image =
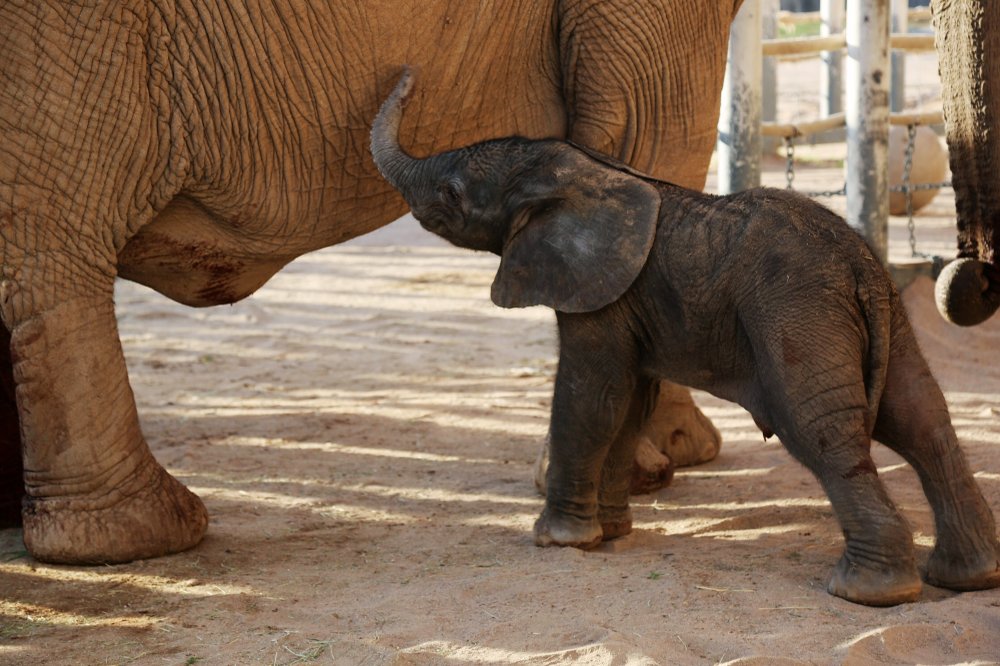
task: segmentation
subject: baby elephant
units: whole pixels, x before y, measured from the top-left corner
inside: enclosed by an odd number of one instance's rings
[[[718,198],[655,180],[607,158],[557,140],[497,139],[421,159],[412,158],[398,146],[398,128],[411,77],[405,74],[375,120],[371,149],[380,172],[403,194],[421,225],[456,245],[502,256],[491,297],[500,307],[549,306],[557,312],[560,352],[551,417],[551,453],[545,507],[534,528],[537,544],[588,547],[630,532],[629,483],[636,435],[648,415],[658,378],[701,389],[746,407],[765,434],[777,434],[790,453],[819,477],[842,527],[847,546],[829,582],[828,592],[861,604],[890,605],[917,599],[921,590],[911,531],[883,488],[870,455],[872,437],[901,454],[917,471],[935,515],[937,541],[926,568],[929,583],[961,591],[1000,586],[1000,549],[991,512],[958,445],[942,394],[920,353],[899,296],[886,271],[861,238],[831,211],[795,193],[763,188]]]

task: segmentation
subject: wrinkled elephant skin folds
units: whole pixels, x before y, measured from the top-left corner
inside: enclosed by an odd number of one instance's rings
[[[379,175],[367,148],[372,118],[406,62],[440,86],[414,95],[402,131],[418,156],[498,136],[565,137],[662,177],[702,188],[714,145],[729,29],[738,2],[681,3],[670,0],[487,0],[457,3],[440,0],[371,0],[352,2],[229,0],[98,0],[78,6],[51,0],[0,2],[0,263],[0,419],[0,525],[23,523],[25,544],[36,559],[70,563],[119,562],[184,550],[198,543],[208,526],[203,504],[156,463],[141,431],[114,316],[114,281],[121,278],[144,284],[179,302],[200,307],[236,302],[252,293],[293,258],[373,231],[406,213],[405,201]],[[709,424],[688,415],[685,436],[697,443],[714,436]]]
[[[950,322],[965,326],[976,325],[993,315],[1000,304],[1000,214],[1000,115],[997,111],[1000,106],[1000,13],[994,3],[971,0],[935,0],[931,4],[942,87],[941,96],[956,205],[959,267],[951,267],[939,277],[937,291],[938,310]]]
[[[915,469],[934,513],[937,540],[927,565],[927,581],[961,591],[1000,586],[1000,555],[995,520],[961,450],[942,393],[921,354],[896,286],[862,238],[832,211],[795,192],[760,188],[719,198],[660,181],[588,149],[557,140],[498,139],[416,159],[398,145],[399,93],[389,96],[374,124],[372,144],[378,165],[403,194],[422,226],[458,246],[501,255],[490,296],[502,307],[549,306],[557,312],[560,352],[552,405],[545,506],[533,529],[536,545],[587,548],[630,532],[629,492],[634,458],[657,398],[657,382],[664,379],[706,391],[747,408],[764,434],[777,434],[788,451],[820,480],[843,531],[846,546],[827,587],[830,593],[860,604],[884,606],[918,600],[922,589],[911,531],[880,480],[869,449],[874,438],[899,454]],[[413,84],[405,75],[396,92]]]

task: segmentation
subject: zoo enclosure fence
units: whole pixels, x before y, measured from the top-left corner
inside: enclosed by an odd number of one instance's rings
[[[889,189],[903,193],[906,203],[912,261],[888,265],[898,283],[905,284],[921,273],[935,278],[945,260],[922,254],[916,248],[911,197],[914,190],[947,187],[950,183],[914,184],[910,181],[916,126],[943,124],[942,111],[904,113],[905,52],[934,51],[934,34],[908,34],[908,21],[929,19],[929,7],[909,10],[907,0],[845,0],[821,0],[821,11],[806,16],[777,11],[778,0],[745,0],[732,26],[717,145],[719,190],[722,194],[760,186],[762,138],[784,143],[787,186],[791,189],[795,173],[795,141],[842,128],[846,129],[847,158],[844,186],[837,190],[804,192],[811,196],[846,195],[848,223],[863,234],[883,262],[888,264]],[[824,65],[820,89],[820,118],[803,123],[773,123],[776,100],[772,57],[793,58],[823,57]],[[888,173],[888,138],[890,124],[908,128],[901,185],[890,189]],[[820,21],[821,36],[777,39],[778,21],[792,23],[804,20]],[[764,56],[772,56],[765,67]],[[841,89],[845,98],[841,109]]]

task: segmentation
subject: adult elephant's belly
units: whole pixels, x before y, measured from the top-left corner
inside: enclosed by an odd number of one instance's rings
[[[120,277],[145,285],[183,304],[199,307],[233,303],[250,295],[297,255],[288,253],[281,242],[269,241],[247,234],[232,224],[221,220],[192,200],[184,197],[177,197],[148,224],[129,240],[118,256],[118,273]]]

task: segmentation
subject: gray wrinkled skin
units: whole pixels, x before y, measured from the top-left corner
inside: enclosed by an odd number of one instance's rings
[[[413,161],[395,144],[399,98],[390,97],[376,122],[373,143],[382,147],[377,160],[405,196],[420,224],[458,246],[497,252],[502,258],[492,291],[493,301],[507,308],[546,304],[558,312],[560,355],[552,409],[545,507],[535,526],[536,544],[588,547],[631,531],[628,494],[632,458],[662,378],[706,391],[744,406],[765,433],[776,433],[790,453],[813,472],[825,489],[844,532],[846,547],[827,588],[831,593],[862,604],[889,605],[915,600],[921,592],[911,532],[884,489],[870,455],[872,437],[899,453],[916,469],[936,517],[937,543],[927,565],[927,581],[961,591],[1000,586],[1000,551],[993,517],[959,447],[942,394],[918,348],[895,285],[861,238],[831,211],[795,193],[763,188],[717,198],[650,178],[593,153],[556,140],[500,139]],[[392,169],[409,158],[405,173]]]

